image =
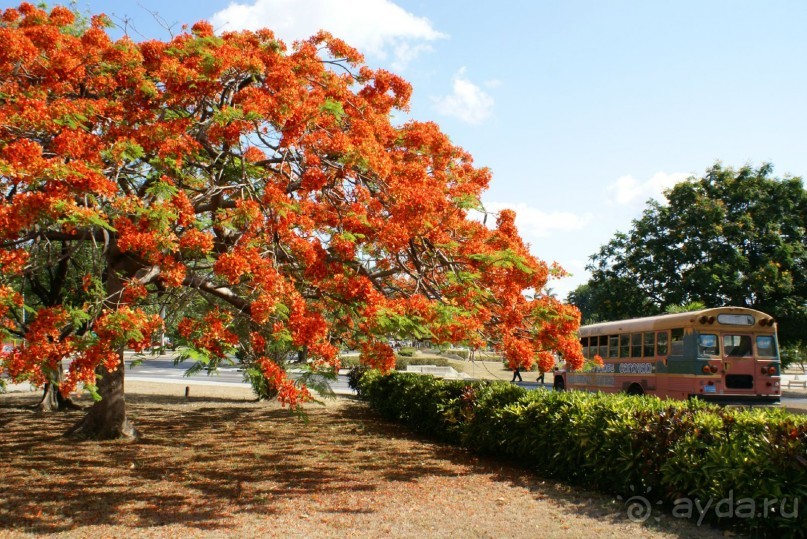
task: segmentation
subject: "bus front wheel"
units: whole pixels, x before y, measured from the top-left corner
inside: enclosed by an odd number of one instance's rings
[[[643,395],[644,391],[641,385],[636,383],[634,383],[629,386],[626,392],[629,395]]]

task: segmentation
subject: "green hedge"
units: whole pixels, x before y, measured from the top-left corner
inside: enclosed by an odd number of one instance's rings
[[[660,502],[677,517],[688,514],[700,522],[708,521],[752,531],[768,537],[803,537],[807,530],[807,417],[791,415],[781,410],[747,410],[726,409],[696,401],[673,401],[616,394],[591,394],[580,392],[527,391],[517,386],[501,382],[448,381],[411,373],[394,373],[386,377],[375,371],[368,371],[355,382],[362,397],[385,418],[407,422],[413,429],[482,453],[507,457],[535,469],[544,475],[631,499],[639,494],[653,504]],[[775,499],[774,509],[762,514],[766,502]]]

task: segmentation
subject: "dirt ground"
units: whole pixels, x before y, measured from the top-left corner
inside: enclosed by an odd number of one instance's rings
[[[346,396],[309,409],[305,418],[293,415],[275,404],[254,402],[248,389],[195,385],[186,400],[183,385],[127,382],[129,414],[144,435],[140,442],[72,442],[60,436],[83,412],[38,415],[25,408],[37,401],[37,393],[0,394],[0,537],[22,537],[45,534],[63,537],[502,537],[719,538],[723,533],[657,513],[645,525],[629,522],[622,501],[544,480],[521,467],[478,457],[459,449],[415,436],[398,425],[379,420],[360,402]]]

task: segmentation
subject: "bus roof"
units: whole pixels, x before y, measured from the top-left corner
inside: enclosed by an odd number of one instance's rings
[[[580,327],[579,333],[581,337],[596,335],[606,335],[622,333],[669,329],[697,325],[704,325],[699,322],[700,318],[704,316],[708,318],[712,317],[716,320],[719,314],[747,314],[753,316],[755,323],[762,319],[770,319],[770,316],[760,311],[743,307],[719,307],[709,309],[639,318],[593,324]]]

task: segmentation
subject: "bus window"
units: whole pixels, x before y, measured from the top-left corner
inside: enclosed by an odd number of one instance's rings
[[[776,357],[776,345],[773,336],[757,336],[756,340],[757,348],[757,355],[767,357]]]
[[[588,337],[582,337],[580,340],[581,345],[584,358],[589,359],[588,348],[588,341],[589,341]]]
[[[608,358],[617,358],[619,349],[619,336],[609,336],[609,341]]]
[[[752,353],[751,337],[746,335],[723,335],[723,347],[724,355],[728,357],[750,357]]]
[[[631,334],[631,357],[641,357],[642,347],[642,333]]]
[[[623,334],[619,336],[620,347],[620,351],[619,358],[626,358],[630,357],[630,334]]]
[[[665,330],[665,332],[658,332],[656,339],[657,344],[657,348],[656,352],[658,356],[666,356],[668,353],[668,334]]]
[[[698,356],[719,356],[718,341],[717,336],[713,334],[699,334],[698,349]]]
[[[643,357],[653,357],[655,349],[655,334],[652,332],[646,332],[642,335],[644,336]]]
[[[684,332],[683,328],[671,329],[671,355],[676,356],[683,355],[683,342]]]
[[[607,357],[608,340],[608,336],[599,336],[599,349],[598,353],[602,359],[603,358]]]

